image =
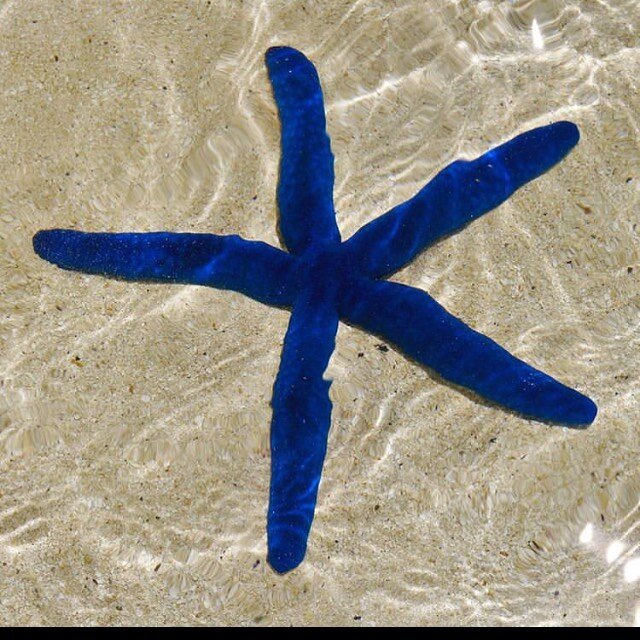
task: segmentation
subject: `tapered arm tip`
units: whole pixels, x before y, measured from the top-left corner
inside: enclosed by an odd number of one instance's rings
[[[324,132],[324,117],[321,93],[317,71],[311,62],[304,54],[297,50],[286,46],[279,46],[268,49],[265,55],[265,60],[274,90],[276,99],[282,111],[284,108],[284,117],[295,111],[295,118],[302,118],[304,109],[309,108],[305,101],[300,105],[300,100],[316,102],[318,108],[322,113],[322,131]],[[312,119],[317,119],[320,114],[311,113]]]
[[[580,134],[578,127],[574,123],[567,121],[560,121],[550,125],[550,130],[554,132],[558,139],[565,141],[565,149],[571,149],[579,142]]]
[[[306,538],[300,536],[296,530],[281,530],[275,539],[270,539],[267,560],[270,566],[279,574],[284,574],[298,567],[303,560],[305,555],[307,543]]]
[[[566,411],[567,418],[565,424],[569,426],[580,428],[586,428],[595,420],[598,410],[596,404],[589,398],[576,392],[577,396],[571,406],[567,406]]]
[[[285,63],[289,66],[293,61],[306,62],[307,58],[300,51],[288,46],[274,46],[266,50],[265,57],[265,61],[270,68],[277,65]]]
[[[265,57],[268,61],[272,61],[279,56],[290,54],[297,54],[301,53],[289,46],[278,45],[268,48],[266,52]]]
[[[37,255],[49,262],[57,265],[63,268],[67,268],[64,257],[68,252],[68,246],[65,240],[66,235],[65,230],[55,229],[49,230],[39,230],[33,237],[32,241],[34,250]]]

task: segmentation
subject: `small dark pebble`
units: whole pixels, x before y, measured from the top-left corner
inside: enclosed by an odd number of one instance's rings
[[[154,572],[157,572],[161,566],[161,563],[158,563],[154,568]]]
[[[535,553],[537,554],[540,552],[545,550],[534,540],[530,540],[528,545],[531,550]]]
[[[628,177],[625,182],[628,184],[632,181],[632,177]]]
[[[490,438],[489,442],[491,443],[495,443],[497,441],[497,437],[493,437],[491,438]]]
[[[352,618],[356,621],[358,621],[362,619],[362,617],[361,616],[357,615]]]
[[[260,564],[260,559],[257,559],[254,563],[252,567],[253,569],[257,568]]]
[[[633,267],[629,266],[628,268],[627,266],[627,273],[630,274],[633,272]]]
[[[385,353],[389,351],[389,347],[386,345],[381,343],[375,345],[378,350]]]
[[[358,358],[360,358],[364,357],[364,353],[363,352],[359,352],[357,355]]]
[[[560,595],[560,591],[559,590],[555,590],[557,591],[554,591],[554,596],[556,596],[556,597]]]

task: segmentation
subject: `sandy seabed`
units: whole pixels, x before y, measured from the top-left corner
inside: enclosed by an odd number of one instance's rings
[[[315,624],[320,625],[640,625],[640,278],[639,7],[636,0],[421,1],[86,1],[5,0],[0,5],[0,619],[3,625]],[[475,156],[527,129],[565,118],[579,125],[583,139],[565,161],[490,214],[430,250],[394,278],[427,290],[451,311],[527,361],[595,399],[601,412],[586,432],[543,425],[472,401],[367,334],[342,324],[327,375],[332,378],[333,426],[307,558],[299,569],[281,578],[266,565],[265,517],[269,476],[269,401],[288,315],[233,293],[203,288],[124,283],[61,271],[33,255],[30,238],[40,228],[236,233],[277,245],[275,192],[279,154],[279,125],[263,62],[264,50],[277,43],[298,47],[316,62],[323,84],[336,167],[336,206],[343,237],[417,191],[435,172],[457,157]]]

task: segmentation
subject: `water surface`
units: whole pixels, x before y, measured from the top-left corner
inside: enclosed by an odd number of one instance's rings
[[[0,621],[4,624],[449,624],[640,625],[640,382],[639,135],[640,11],[635,0],[293,2],[275,1],[126,2],[5,0],[0,9]],[[438,170],[456,157],[473,157],[527,129],[565,118],[579,124],[582,141],[565,161],[493,212],[435,247],[394,278],[426,289],[451,311],[530,363],[596,399],[601,412],[589,431],[573,431],[541,424],[476,403],[358,330],[341,325],[329,372],[335,413],[308,556],[299,570],[280,578],[267,567],[265,524],[269,474],[269,401],[288,315],[229,292],[193,287],[130,284],[63,272],[35,257],[30,238],[39,228],[70,227],[94,231],[161,230],[232,233],[277,244],[275,195],[280,132],[263,62],[264,50],[280,43],[299,48],[315,61],[322,79],[336,167],[336,206],[343,236],[414,193]]]

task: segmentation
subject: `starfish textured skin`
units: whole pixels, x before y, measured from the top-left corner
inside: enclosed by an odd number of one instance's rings
[[[501,204],[523,185],[548,171],[579,142],[577,126],[564,120],[526,132],[471,161],[455,161],[444,169],[413,197],[366,225],[342,243],[333,206],[333,159],[326,127],[322,90],[315,67],[302,53],[289,47],[273,47],[266,52],[266,63],[281,122],[281,162],[277,192],[280,232],[288,251],[236,236],[184,233],[90,233],[64,229],[41,230],[32,238],[36,254],[61,268],[127,280],[193,284],[237,291],[265,304],[292,309],[273,390],[271,434],[271,481],[267,522],[269,564],[280,574],[292,570],[303,560],[313,519],[331,419],[330,382],[322,378],[334,348],[339,319],[377,335],[448,382],[465,388],[491,402],[533,419],[574,427],[586,426],[596,418],[597,406],[588,398],[516,358],[487,337],[476,332],[450,314],[423,290],[384,280],[440,238],[454,232]]]

